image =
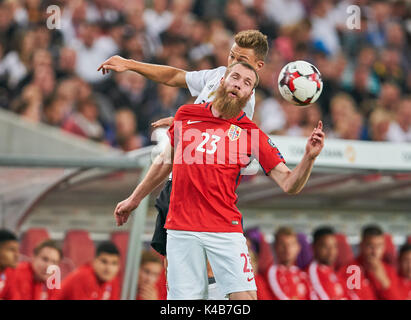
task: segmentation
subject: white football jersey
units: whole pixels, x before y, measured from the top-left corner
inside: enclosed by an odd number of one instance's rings
[[[196,71],[186,73],[186,82],[189,90],[192,96],[198,98],[195,100],[195,104],[201,104],[213,101],[214,97],[213,93],[219,88],[220,82],[224,75],[226,71],[227,67],[219,67],[215,69]],[[253,93],[243,110],[246,114],[249,119],[252,119],[254,113],[255,101],[255,95],[253,90]]]

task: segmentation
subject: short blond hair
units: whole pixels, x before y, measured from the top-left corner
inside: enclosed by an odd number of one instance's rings
[[[283,226],[283,227],[278,228],[274,235],[276,241],[282,236],[292,236],[297,237],[297,235],[293,228],[287,226]]]
[[[265,61],[268,53],[269,47],[268,43],[267,36],[257,30],[246,30],[240,32],[236,34],[234,39],[236,44],[240,47],[243,48],[253,49],[256,56],[259,60]]]

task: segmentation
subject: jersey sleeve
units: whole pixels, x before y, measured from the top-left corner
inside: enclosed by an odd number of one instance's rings
[[[186,80],[187,86],[190,92],[193,97],[197,97],[201,92],[206,85],[207,82],[214,76],[219,73],[221,68],[225,68],[223,67],[218,67],[220,68],[206,70],[187,72],[186,75]]]
[[[265,174],[268,175],[270,171],[276,167],[280,163],[286,163],[282,155],[279,150],[269,137],[262,131],[258,128],[258,143],[251,143],[252,147],[252,154],[257,160],[260,164]]]

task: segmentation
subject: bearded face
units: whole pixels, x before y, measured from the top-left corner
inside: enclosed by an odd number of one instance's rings
[[[224,83],[222,83],[217,90],[215,98],[213,103],[213,107],[226,119],[230,119],[238,115],[242,110],[245,106],[251,95],[246,96],[242,96],[239,90],[232,88],[228,89]]]

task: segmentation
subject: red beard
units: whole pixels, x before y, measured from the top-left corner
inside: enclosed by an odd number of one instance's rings
[[[241,97],[243,98],[236,97],[236,98],[229,95],[229,93],[223,85],[220,85],[216,92],[216,96],[213,103],[213,107],[226,119],[230,119],[238,115],[242,110],[245,106],[250,97]]]

